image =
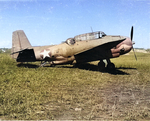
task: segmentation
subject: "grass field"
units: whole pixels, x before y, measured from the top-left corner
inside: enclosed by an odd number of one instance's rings
[[[138,60],[137,62],[134,57],[132,51],[129,55],[125,55],[118,58],[112,59],[116,66],[116,72],[101,72],[97,71],[97,62],[88,63],[83,65],[78,68],[74,68],[70,65],[66,65],[53,67],[38,67],[39,63],[31,63],[20,66],[17,66],[17,63],[13,60],[11,58],[9,54],[0,54],[0,119],[7,120],[43,120],[54,119],[59,120],[63,119],[65,120],[69,119],[86,120],[113,120],[117,119],[124,120],[150,120],[150,53],[136,53]]]

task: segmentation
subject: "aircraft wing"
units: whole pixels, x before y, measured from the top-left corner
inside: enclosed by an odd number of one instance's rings
[[[104,44],[102,44],[98,46],[92,48],[83,52],[76,54],[75,57],[76,61],[80,63],[85,62],[95,61],[97,60],[109,58],[112,56],[111,53],[111,49],[115,47],[117,45],[123,41],[125,40],[123,39],[121,40],[108,42]]]

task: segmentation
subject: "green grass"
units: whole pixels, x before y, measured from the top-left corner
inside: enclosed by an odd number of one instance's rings
[[[93,62],[88,65],[84,68],[73,68],[69,65],[64,66],[48,67],[30,68],[31,66],[24,66],[18,67],[16,62],[12,59],[9,54],[0,54],[0,119],[35,120],[42,119],[40,120],[55,119],[121,119],[125,119],[129,120],[134,119],[150,119],[150,108],[148,98],[150,95],[148,92],[150,92],[148,87],[146,86],[150,84],[150,54],[137,53],[138,62],[135,59],[133,53],[129,55],[122,56],[111,60],[115,63],[117,69],[116,73],[104,72],[98,72],[96,66],[98,62]],[[40,63],[36,62],[37,63],[29,63],[38,65]],[[124,94],[128,94],[130,96],[124,96]],[[117,111],[122,112],[117,114]],[[143,98],[144,102],[141,102]],[[127,101],[130,104],[126,104]],[[126,108],[123,108],[123,104]],[[116,105],[117,109],[114,108]],[[129,94],[132,92],[132,95]],[[134,95],[134,98],[131,96]],[[139,101],[138,103],[135,101]]]

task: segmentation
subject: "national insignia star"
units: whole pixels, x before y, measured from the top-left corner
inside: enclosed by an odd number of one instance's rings
[[[50,51],[45,50],[39,54],[43,55],[43,59],[47,58],[45,57],[50,57],[49,53]]]

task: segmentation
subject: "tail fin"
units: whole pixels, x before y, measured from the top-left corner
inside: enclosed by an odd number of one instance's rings
[[[34,62],[36,60],[35,56],[34,51],[30,43],[23,30],[16,30],[18,31],[14,31],[12,37],[12,47],[11,54],[12,58],[16,59],[17,62]]]
[[[14,31],[12,37],[12,47],[11,51],[12,55],[12,58],[16,59],[18,56],[19,52],[25,49],[32,49],[32,47],[30,43],[23,30],[16,30],[18,31]]]

